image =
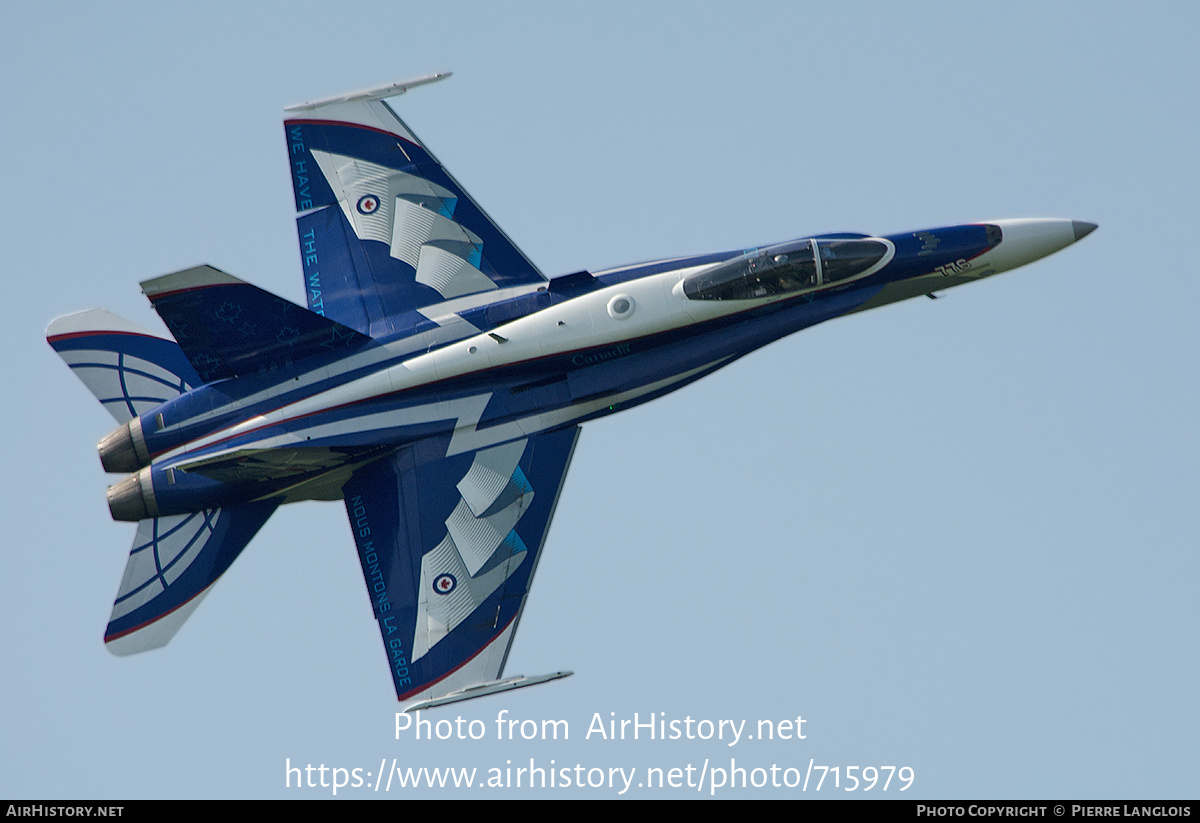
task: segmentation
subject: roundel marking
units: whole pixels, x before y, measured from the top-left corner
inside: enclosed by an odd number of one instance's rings
[[[436,577],[433,583],[434,592],[440,595],[447,595],[453,591],[457,585],[457,580],[452,574],[444,573]]]
[[[375,213],[379,208],[380,204],[379,197],[369,194],[360,198],[357,202],[357,209],[361,214],[368,215]]]

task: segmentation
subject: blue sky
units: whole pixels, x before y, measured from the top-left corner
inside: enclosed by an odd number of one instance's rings
[[[0,794],[46,797],[327,797],[329,789],[286,789],[286,762],[376,771],[381,760],[417,767],[497,767],[669,768],[911,766],[917,778],[904,797],[1196,797],[1197,702],[1197,327],[1193,241],[1198,214],[1196,11],[1188,4],[637,4],[317,4],[196,5],[45,3],[9,12],[0,42],[8,195],[0,205],[8,262],[10,381],[3,417],[10,444],[3,489]],[[155,330],[162,327],[136,283],[203,262],[303,303],[280,110],[288,104],[445,69],[455,77],[396,99],[398,112],[524,251],[550,275],[671,255],[756,245],[827,230],[890,233],[988,218],[1058,216],[1098,222],[1100,229],[1075,247],[995,280],[829,323],[775,344],[668,398],[585,427],[508,666],[510,674],[574,669],[572,679],[427,715],[485,721],[490,735],[480,741],[394,739],[394,697],[341,505],[308,503],[278,512],[167,649],[132,658],[112,658],[100,642],[133,531],[109,520],[95,444],[113,423],[43,341],[45,323],[60,314],[101,305]],[[585,740],[592,717],[632,717],[805,721],[805,740]],[[504,708],[513,719],[567,719],[570,741],[496,741],[494,719]],[[471,797],[616,796],[606,788],[472,790]],[[717,796],[803,796],[797,790],[749,787]],[[635,796],[693,797],[696,789],[634,789]]]

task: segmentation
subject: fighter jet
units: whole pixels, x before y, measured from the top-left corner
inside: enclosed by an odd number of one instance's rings
[[[570,673],[501,678],[583,423],[674,392],[770,342],[831,319],[979,280],[1029,263],[1075,243],[1097,227],[1067,218],[993,220],[890,235],[826,234],[750,248],[547,277],[521,252],[384,101],[448,75],[439,74],[288,108],[284,125],[294,192],[306,309],[206,265],[141,283],[173,341],[99,309],[57,318],[48,327],[47,340],[120,424],[97,446],[106,472],[127,475],[107,490],[112,518],[139,524],[105,635],[106,647],[119,656],[165,645],[279,505],[305,500],[343,500],[398,698],[412,710],[544,682]]]

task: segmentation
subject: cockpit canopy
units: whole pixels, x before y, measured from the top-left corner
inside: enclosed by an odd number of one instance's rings
[[[683,283],[683,291],[687,298],[695,300],[747,300],[815,290],[840,284],[869,274],[889,261],[894,251],[889,241],[874,238],[850,239],[810,239],[793,241],[755,250],[711,269],[688,277]]]

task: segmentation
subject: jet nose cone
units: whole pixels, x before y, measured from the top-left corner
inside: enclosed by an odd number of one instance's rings
[[[1060,218],[1025,218],[988,221],[988,225],[992,225],[1001,229],[1002,238],[998,245],[976,259],[980,268],[989,267],[991,274],[1010,270],[1042,258],[1073,244],[1096,228],[1095,224]]]
[[[1097,224],[1083,221],[1072,221],[1074,240],[1077,242],[1085,237],[1097,228]]]

